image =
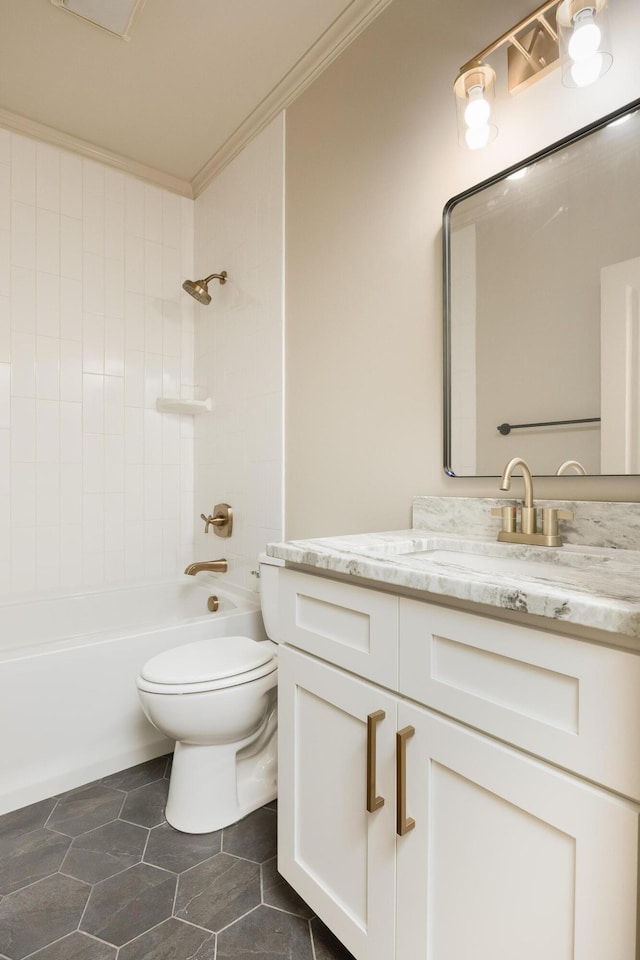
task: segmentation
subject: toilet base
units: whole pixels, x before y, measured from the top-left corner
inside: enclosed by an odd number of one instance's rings
[[[277,797],[277,738],[275,732],[275,709],[257,739],[253,736],[249,743],[210,746],[178,742],[175,746],[165,817],[170,825],[181,832],[196,834],[213,832],[236,822]]]

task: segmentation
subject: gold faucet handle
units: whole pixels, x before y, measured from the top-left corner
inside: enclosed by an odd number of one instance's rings
[[[495,507],[491,509],[491,516],[501,517],[502,521],[502,532],[515,532],[517,527],[517,514],[518,508],[510,505],[503,507]]]
[[[209,527],[213,526],[215,535],[225,538],[230,537],[233,530],[233,512],[231,506],[225,503],[221,503],[214,506],[212,514],[208,516],[203,513],[199,516],[205,521],[205,534],[209,532]]]
[[[543,508],[542,513],[542,529],[543,535],[550,536],[558,536],[558,520],[572,520],[574,516],[573,512],[569,510],[558,508]]]

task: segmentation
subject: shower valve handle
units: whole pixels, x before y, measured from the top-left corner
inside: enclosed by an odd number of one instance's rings
[[[214,531],[217,535],[225,538],[231,536],[233,525],[233,517],[232,508],[227,504],[218,504],[214,507],[212,515],[208,516],[203,513],[199,516],[205,521],[205,526],[204,533],[208,533],[210,524],[214,527]]]
[[[219,516],[207,516],[203,513],[200,515],[201,519],[205,521],[205,528],[204,532],[207,533],[210,525],[221,526],[227,522],[225,517]]]

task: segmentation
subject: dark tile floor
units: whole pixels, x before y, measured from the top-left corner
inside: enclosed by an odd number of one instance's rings
[[[276,804],[269,804],[228,828],[205,836],[177,833],[164,819],[169,759],[164,756],[0,817],[0,960],[261,960],[354,960],[351,956],[276,871]]]

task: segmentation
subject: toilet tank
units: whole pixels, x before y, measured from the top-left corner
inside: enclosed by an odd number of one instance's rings
[[[276,558],[270,557],[263,553],[259,556],[261,608],[267,636],[276,643],[282,643],[278,605],[278,585],[279,571],[284,565],[284,561]]]

